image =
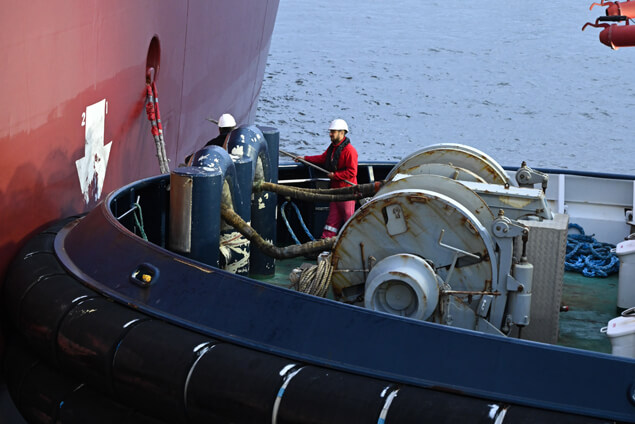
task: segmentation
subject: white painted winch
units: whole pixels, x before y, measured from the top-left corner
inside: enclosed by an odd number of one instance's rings
[[[439,278],[428,263],[421,258],[410,254],[396,254],[383,259],[374,266],[368,275],[365,287],[365,307],[371,309],[421,320],[426,320],[431,316],[437,306],[439,298]]]
[[[551,219],[552,214],[541,190],[523,187],[512,187],[502,167],[487,155],[473,148],[456,144],[438,144],[423,149],[405,158],[394,167],[380,191],[369,201],[362,205],[341,229],[332,252],[333,277],[332,285],[336,298],[350,303],[363,304],[366,308],[395,315],[497,334],[509,334],[512,325],[527,326],[530,321],[531,296],[533,267],[525,258],[524,248],[514,250],[514,239],[521,238],[524,247],[528,237],[528,227],[513,219],[530,215],[538,219]]]

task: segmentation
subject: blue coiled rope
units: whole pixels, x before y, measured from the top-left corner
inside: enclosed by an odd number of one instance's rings
[[[291,227],[286,216],[285,209],[287,204],[290,203],[294,208],[299,221],[304,231],[311,241],[315,240],[314,238],[306,226],[304,222],[300,212],[297,206],[294,202],[290,201],[285,201],[280,208],[282,217],[284,221],[291,236],[297,245],[301,244]]]
[[[613,251],[615,245],[599,242],[591,235],[586,235],[582,227],[578,224],[570,223],[568,228],[577,230],[580,234],[568,234],[567,241],[565,261],[565,270],[582,273],[585,277],[606,277],[611,274],[619,271],[619,259]]]

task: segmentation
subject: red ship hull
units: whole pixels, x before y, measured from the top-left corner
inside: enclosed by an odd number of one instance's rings
[[[84,1],[49,2],[39,1],[5,3],[0,21],[0,79],[3,83],[0,110],[0,283],[4,280],[7,265],[25,239],[56,219],[92,209],[107,193],[127,183],[159,172],[155,147],[145,109],[146,70],[155,67],[167,153],[172,168],[177,166],[184,158],[218,133],[216,126],[205,120],[225,112],[232,113],[239,124],[253,123],[279,0],[241,0],[166,2],[119,0],[106,2]]]

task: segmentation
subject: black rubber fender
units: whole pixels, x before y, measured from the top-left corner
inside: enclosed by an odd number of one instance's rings
[[[12,398],[24,419],[31,424],[111,424],[115,423],[126,424],[164,424],[165,422],[144,415],[136,410],[116,402],[77,380],[59,372],[36,356],[27,348],[23,341],[13,340],[8,349],[4,363],[5,373]]]
[[[81,301],[72,308],[60,323],[57,339],[57,345],[60,367],[74,373],[81,380],[111,396],[115,396],[115,391],[112,380],[114,358],[119,345],[130,330],[137,324],[151,318],[134,310],[120,305],[100,296]]]
[[[63,378],[51,368],[45,366],[41,360],[30,353],[14,340],[7,350],[5,360],[5,367],[10,393],[16,407],[25,420],[31,424],[47,424],[56,423],[58,418],[59,406],[63,403],[65,396],[80,386],[78,382]]]
[[[275,401],[287,375],[299,365],[293,361],[227,343],[221,343],[208,347],[195,366],[191,378],[187,386],[187,408],[191,422],[204,423],[210,422],[219,423],[250,423],[271,422]]]
[[[357,422],[362,423],[377,422],[386,400],[385,395],[391,390],[392,383],[338,371],[317,367],[307,366],[298,370],[297,374],[290,380],[281,398],[280,406],[277,416],[277,424],[303,422],[341,424]]]
[[[139,322],[121,339],[112,363],[112,376],[115,392],[119,399],[135,399],[135,405],[143,411],[152,411],[153,415],[169,422],[188,422],[185,401],[185,387],[193,372],[193,368],[202,351],[217,342],[208,337],[192,332],[188,332],[178,327],[159,320]],[[216,381],[208,380],[207,385],[217,385]]]
[[[65,270],[58,261],[54,251],[54,239],[61,228],[79,218],[74,216],[54,223],[42,232],[30,238],[18,252],[9,266],[3,288],[3,294],[2,299],[12,299],[12,302],[5,302],[5,314],[18,326],[21,302],[14,301],[23,297],[33,285],[37,284],[43,277],[53,275],[67,275]]]
[[[43,277],[29,287],[20,300],[18,323],[17,327],[30,346],[55,364],[60,365],[58,358],[58,350],[60,346],[59,330],[63,322],[78,305],[87,299],[97,297],[96,293],[88,289],[66,274],[56,274]]]

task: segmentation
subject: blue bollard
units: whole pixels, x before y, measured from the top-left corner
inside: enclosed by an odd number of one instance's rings
[[[226,196],[231,196],[230,202],[235,210],[241,210],[245,207],[241,196],[234,163],[225,150],[217,146],[211,146],[203,149],[195,154],[191,167],[179,168],[172,171],[170,178],[170,201],[169,248],[188,257],[215,267],[221,267],[219,251],[221,226],[221,218],[220,207],[223,194],[223,187],[227,185]]]
[[[257,126],[242,126],[232,131],[227,144],[228,153],[238,158],[250,158],[252,165],[252,176],[251,181],[261,180],[271,182],[278,178],[271,163],[266,137]],[[276,220],[276,210],[277,198],[273,193],[261,192],[252,194],[251,205],[251,226],[267,241],[275,244],[276,226],[270,224]],[[251,249],[249,272],[250,276],[272,276],[275,272],[275,260],[262,252],[254,245]]]

